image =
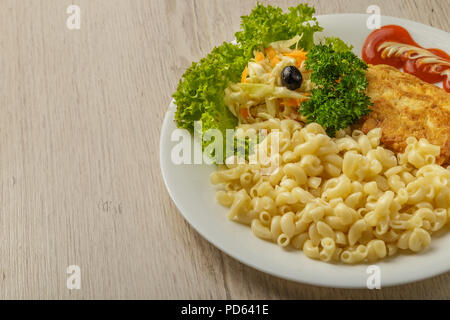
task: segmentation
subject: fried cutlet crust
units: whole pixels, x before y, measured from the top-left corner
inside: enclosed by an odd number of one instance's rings
[[[439,164],[450,164],[450,94],[434,85],[427,83],[412,75],[400,71],[393,67],[386,65],[369,65],[367,76],[369,84],[367,93],[374,104],[371,108],[373,112],[363,119],[362,131],[366,133],[371,130],[378,127],[382,128],[382,137],[381,142],[387,147],[396,152],[404,152],[406,145],[406,139],[411,135],[418,139],[426,138],[430,143],[441,146],[441,152],[436,161]]]

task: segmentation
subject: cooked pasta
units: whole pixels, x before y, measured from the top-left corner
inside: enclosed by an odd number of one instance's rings
[[[267,129],[268,134],[257,147],[257,151],[243,164],[229,163],[211,175],[211,183],[223,186],[217,193],[217,201],[222,205],[230,208],[228,216],[231,220],[249,225],[253,233],[259,238],[277,243],[281,247],[289,246],[303,251],[306,256],[324,261],[339,261],[350,264],[374,261],[395,255],[401,250],[420,252],[430,245],[432,233],[444,228],[449,221],[450,193],[450,170],[434,163],[440,152],[439,147],[432,145],[425,139],[408,138],[405,153],[396,155],[380,145],[381,129],[375,129],[365,135],[359,130],[338,132],[335,139],[328,137],[320,125],[313,123],[303,126],[292,120],[271,119],[257,124],[257,128],[250,124],[241,126],[242,130],[257,129]],[[267,159],[276,160],[276,164],[259,161],[259,149],[262,145],[267,149]],[[273,141],[284,141],[278,155],[274,154],[271,145]]]

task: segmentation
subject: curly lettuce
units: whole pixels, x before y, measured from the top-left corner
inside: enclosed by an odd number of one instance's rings
[[[287,13],[283,13],[281,8],[258,4],[253,10],[250,15],[241,17],[241,30],[235,34],[238,43],[242,44],[245,50],[247,55],[252,55],[254,50],[261,50],[273,42],[291,39],[299,35],[303,35],[299,41],[298,46],[306,50],[311,49],[314,45],[313,37],[314,33],[322,30],[313,14],[315,13],[315,9],[305,4],[299,4],[298,6],[289,8]]]
[[[223,43],[221,46],[217,47],[208,55],[197,63],[194,62],[191,67],[187,70],[180,81],[176,91],[173,96],[177,107],[175,115],[175,119],[179,128],[185,128],[192,132],[194,131],[194,121],[202,120],[202,129],[205,131],[212,128],[221,130],[224,134],[227,128],[234,128],[237,124],[237,120],[224,104],[224,91],[230,82],[236,82],[240,80],[240,74],[247,64],[247,60],[244,54],[243,49],[236,45],[227,43]]]

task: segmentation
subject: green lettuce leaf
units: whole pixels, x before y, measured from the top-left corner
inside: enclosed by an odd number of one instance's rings
[[[235,118],[224,104],[224,91],[230,82],[236,82],[240,80],[240,76],[247,63],[243,50],[238,45],[224,43],[220,46],[215,48],[207,57],[202,59],[197,63],[193,63],[191,67],[186,71],[175,92],[173,97],[177,106],[175,117],[178,127],[187,129],[193,133],[194,127],[194,121],[200,120],[203,114],[208,114],[203,125],[203,129],[213,128],[234,127],[237,123]]]
[[[261,50],[267,47],[270,43],[278,41],[291,39],[298,35],[303,35],[298,44],[299,47],[309,51],[314,45],[313,36],[315,32],[322,30],[313,14],[315,13],[315,9],[305,4],[299,4],[298,6],[289,8],[287,13],[283,13],[281,8],[259,4],[253,9],[250,15],[241,17],[241,30],[235,34],[238,43],[240,43],[246,51],[246,55],[252,55],[254,50]]]

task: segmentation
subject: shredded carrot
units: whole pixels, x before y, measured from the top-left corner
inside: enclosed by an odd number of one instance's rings
[[[269,47],[265,49],[265,52],[266,54],[269,58],[270,59],[274,58],[276,55],[276,53],[274,49],[272,48],[274,47]]]
[[[292,57],[297,58],[297,57],[305,59],[308,52],[301,50],[295,50],[289,53],[284,54],[284,55]]]
[[[276,57],[275,56],[272,60],[271,58],[271,63],[274,68],[280,61],[281,63],[281,59],[280,59]]]
[[[272,48],[274,47],[269,47],[265,49],[265,52],[271,63],[273,67],[281,61],[278,57],[277,58],[276,51]]]
[[[248,109],[246,108],[242,108],[240,111],[242,116],[245,118],[248,118],[249,116]]]
[[[293,98],[289,99],[282,99],[282,102],[281,100],[280,105],[287,106],[297,106],[298,104],[298,100]]]
[[[258,62],[262,61],[265,58],[263,53],[261,52],[256,52],[255,57],[255,61]]]
[[[246,81],[247,76],[248,72],[248,70],[246,66],[242,74],[241,81],[243,83],[247,82]]]
[[[296,59],[297,65],[297,67],[300,67],[303,61],[307,60],[306,59],[307,52],[300,50],[296,50],[290,53],[285,54],[283,55],[288,56]]]
[[[285,106],[292,107],[296,107],[301,105],[303,101],[308,100],[305,98],[298,99],[292,98],[290,99],[282,99],[280,103],[280,105]]]

